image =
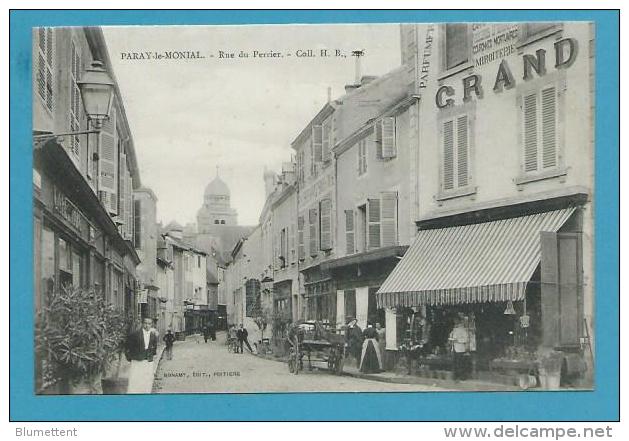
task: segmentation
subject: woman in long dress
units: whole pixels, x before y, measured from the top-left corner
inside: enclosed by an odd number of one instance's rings
[[[370,324],[363,333],[364,337],[360,363],[360,371],[364,373],[376,373],[383,370],[382,355],[381,357],[378,341],[378,335],[376,330]]]

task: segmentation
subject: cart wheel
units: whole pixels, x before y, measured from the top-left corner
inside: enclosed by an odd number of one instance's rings
[[[344,358],[343,354],[338,354],[338,357],[335,364],[335,373],[338,375],[342,375],[343,372]]]

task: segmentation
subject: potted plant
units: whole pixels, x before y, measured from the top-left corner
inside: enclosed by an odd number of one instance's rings
[[[549,349],[543,349],[538,352],[538,368],[540,384],[541,389],[554,390],[559,389],[561,378],[561,371],[564,359],[563,353],[562,352]]]
[[[64,287],[48,292],[45,305],[36,317],[36,350],[41,364],[42,388],[55,384],[59,393],[66,394],[102,394],[102,377],[111,365],[122,348],[127,329],[127,324],[123,314],[106,301],[101,293],[91,289]]]

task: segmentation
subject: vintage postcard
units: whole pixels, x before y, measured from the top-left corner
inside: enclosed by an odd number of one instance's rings
[[[589,22],[512,22],[202,26],[39,27],[32,29],[33,215],[35,394],[133,394],[301,392],[594,391],[596,329],[594,277],[595,25]]]

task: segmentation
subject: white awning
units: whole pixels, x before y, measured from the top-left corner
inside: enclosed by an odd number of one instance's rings
[[[540,262],[541,255],[540,232],[556,232],[574,212],[575,207],[560,210],[489,222],[438,229],[421,230],[407,252],[382,285],[377,294],[378,307],[385,308],[404,306],[451,304],[514,300],[523,300],[526,286]]]

